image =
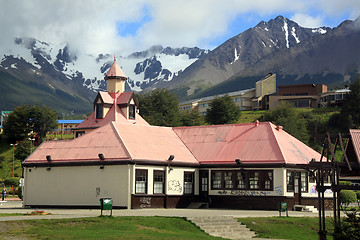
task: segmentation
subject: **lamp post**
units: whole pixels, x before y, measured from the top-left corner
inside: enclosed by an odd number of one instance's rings
[[[15,145],[18,145],[16,144],[10,144],[13,148],[13,159],[12,172],[12,177],[14,177],[14,155]]]
[[[18,145],[16,144],[11,144],[9,145],[13,146],[13,158],[12,173],[12,177],[14,177],[14,155],[15,145]],[[13,186],[12,184],[12,192],[14,196],[14,191]]]
[[[33,141],[35,141],[35,139],[33,138],[29,138],[29,139],[31,143],[30,153],[32,153],[33,145]]]

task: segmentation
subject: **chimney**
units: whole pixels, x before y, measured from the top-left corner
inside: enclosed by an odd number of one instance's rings
[[[276,126],[276,130],[280,131],[281,130],[283,129],[283,126]]]

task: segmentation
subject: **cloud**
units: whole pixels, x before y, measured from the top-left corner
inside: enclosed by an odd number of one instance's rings
[[[298,13],[291,17],[291,21],[292,20],[299,24],[300,26],[310,28],[314,28],[324,26],[324,21],[323,17],[319,16],[314,17],[302,13]]]
[[[33,37],[42,41],[56,43],[67,42],[74,49],[91,54],[106,53],[129,54],[134,51],[141,51],[153,45],[159,45],[176,47],[189,46],[195,46],[207,48],[213,40],[229,34],[230,26],[239,25],[238,32],[233,32],[232,36],[240,33],[240,29],[245,30],[244,27],[254,27],[259,19],[265,20],[278,15],[289,16],[301,25],[308,27],[318,27],[327,24],[329,19],[336,18],[338,22],[347,17],[356,17],[360,15],[360,0],[321,0],[317,1],[309,0],[295,0],[290,3],[288,0],[255,0],[251,1],[239,0],[133,0],[75,0],[52,1],[48,0],[17,0],[15,1],[2,1],[0,12],[0,28],[2,32],[0,36],[0,48],[5,48],[14,37]]]

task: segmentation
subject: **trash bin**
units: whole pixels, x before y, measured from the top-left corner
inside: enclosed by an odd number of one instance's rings
[[[288,210],[287,203],[285,202],[280,202],[279,205],[279,215],[281,218],[281,212],[286,212],[286,216],[288,216]]]
[[[101,198],[100,200],[101,216],[102,216],[103,209],[104,210],[110,210],[111,212],[110,216],[112,216],[112,198]]]

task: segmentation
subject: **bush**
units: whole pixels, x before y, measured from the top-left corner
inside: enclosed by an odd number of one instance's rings
[[[18,197],[21,199],[22,199],[22,187],[18,187],[17,192]]]
[[[360,191],[357,191],[356,193],[357,201],[360,202]]]
[[[339,184],[342,185],[351,185],[351,182],[349,181],[339,181]]]
[[[5,187],[6,186],[12,186],[17,187],[19,186],[19,182],[20,178],[16,177],[12,178],[8,178],[4,180]]]

